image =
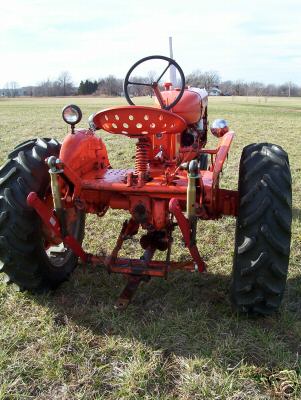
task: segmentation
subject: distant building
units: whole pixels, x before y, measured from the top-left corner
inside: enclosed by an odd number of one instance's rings
[[[217,87],[213,87],[209,89],[209,96],[221,96],[222,94],[221,90]]]

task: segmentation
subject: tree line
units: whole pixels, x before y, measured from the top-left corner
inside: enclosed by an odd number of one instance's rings
[[[210,91],[210,89],[214,87],[219,88],[222,94],[227,95],[250,96],[301,96],[301,87],[292,82],[289,81],[279,85],[273,84],[265,84],[257,81],[247,82],[241,80],[231,81],[233,80],[222,81],[219,75],[216,71],[206,71],[204,72],[197,70],[186,76],[186,84],[197,87],[205,88]]]
[[[67,71],[63,71],[58,77],[57,79],[53,80],[48,79],[39,83],[38,85],[34,86],[20,87],[17,82],[13,81],[6,83],[3,89],[0,89],[0,95],[9,97],[24,96],[48,97],[55,96],[68,96],[77,94],[77,89],[74,85],[70,73]]]
[[[35,86],[24,87],[20,88],[16,81],[12,81],[7,83],[3,89],[0,89],[0,95],[9,97],[22,96],[63,96],[80,95],[123,96],[123,80],[112,75],[92,81],[88,79],[81,81],[78,87],[75,86],[68,71],[64,71],[56,79],[52,81],[48,79]],[[206,71],[196,70],[186,76],[186,84],[193,87],[205,88],[209,91],[213,88],[218,88],[222,95],[253,96],[301,96],[301,87],[294,83],[289,81],[279,85],[273,84],[264,84],[260,82],[247,82],[240,80],[233,81],[233,80],[222,81],[217,71]],[[128,87],[130,96],[145,96],[152,95],[152,89],[147,86],[130,86]],[[147,77],[133,77],[132,81],[150,83],[155,80],[155,72],[149,72]]]

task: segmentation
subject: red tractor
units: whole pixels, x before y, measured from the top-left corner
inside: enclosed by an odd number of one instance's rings
[[[141,280],[148,280],[152,277],[167,277],[168,273],[175,269],[203,272],[207,267],[197,248],[196,226],[198,220],[217,219],[224,215],[231,215],[237,218],[232,281],[230,290],[232,304],[237,311],[258,314],[269,314],[279,308],[285,288],[289,262],[291,227],[291,180],[288,156],[281,147],[270,143],[251,144],[243,149],[240,163],[238,191],[219,188],[220,175],[234,135],[224,120],[215,120],[210,130],[218,139],[217,148],[207,149],[207,93],[204,89],[186,88],[183,71],[174,60],[163,56],[152,56],[139,60],[127,73],[124,84],[124,93],[129,105],[100,111],[89,117],[89,129],[74,129],[81,118],[81,111],[76,105],[69,105],[63,109],[63,118],[72,128],[61,145],[56,139],[32,139],[18,145],[9,155],[0,172],[0,247],[1,271],[5,273],[8,282],[13,282],[22,289],[37,292],[54,288],[69,277],[80,259],[84,265],[103,265],[109,273],[122,273],[129,280],[116,305],[119,309],[127,306]],[[92,213],[103,216],[109,208],[127,210],[130,218],[123,225],[115,245],[110,254],[98,256],[86,253],[83,247],[85,213]],[[99,129],[115,135],[123,135],[136,140],[135,167],[130,169],[115,169],[111,167],[104,142],[96,133]],[[166,61],[166,67],[157,79],[151,82],[133,81],[135,68],[152,59]],[[118,253],[124,241],[136,235],[140,227],[145,231],[139,242],[144,251],[140,259],[119,258]],[[171,261],[172,236],[176,225],[180,229],[185,245],[191,256],[190,262]],[[153,107],[135,106],[130,95],[134,86],[144,86],[153,91],[157,104]],[[172,88],[170,82],[160,86],[160,81],[170,67],[177,69],[180,78],[178,88]],[[152,260],[156,251],[166,252],[165,261]]]

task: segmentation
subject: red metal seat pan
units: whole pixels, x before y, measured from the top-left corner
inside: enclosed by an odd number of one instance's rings
[[[179,133],[186,129],[187,125],[183,118],[171,112],[157,108],[140,106],[126,106],[102,110],[94,115],[93,120],[96,128],[101,129],[114,134],[122,134],[131,137],[138,137],[152,135],[158,133],[167,133],[172,134]]]

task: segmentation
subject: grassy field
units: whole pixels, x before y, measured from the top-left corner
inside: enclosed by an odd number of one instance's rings
[[[237,134],[222,179],[222,187],[237,189],[239,158],[244,145],[254,142],[270,142],[280,144],[289,154],[293,180],[293,230],[290,269],[286,294],[279,314],[269,318],[253,319],[237,316],[231,312],[228,293],[232,265],[235,220],[230,218],[200,223],[198,227],[198,245],[209,266],[209,273],[202,275],[178,272],[171,275],[168,281],[154,279],[140,288],[134,301],[124,313],[114,310],[113,305],[124,284],[122,277],[107,275],[103,270],[90,271],[85,274],[79,267],[69,280],[53,293],[39,296],[18,292],[0,280],[0,399],[179,399],[183,400],[200,399],[301,399],[301,200],[300,163],[301,145],[301,99],[224,98],[210,98],[209,120],[224,116]],[[32,137],[52,137],[63,139],[68,129],[61,119],[61,109],[68,101],[77,103],[83,110],[83,120],[80,125],[84,127],[90,114],[100,109],[125,103],[119,99],[81,98],[59,99],[0,99],[0,162],[4,162],[7,154],[16,144]],[[95,253],[111,249],[126,214],[114,209],[100,219],[88,216],[84,248]],[[131,166],[133,162],[134,140],[103,133],[113,167]],[[175,260],[184,259],[187,255],[177,231],[172,254]],[[138,240],[126,244],[123,254],[139,256]],[[214,145],[215,139],[211,138],[209,144]]]

